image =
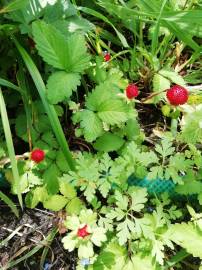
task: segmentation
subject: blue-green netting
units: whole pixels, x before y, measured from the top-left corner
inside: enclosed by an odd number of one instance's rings
[[[174,192],[175,184],[172,180],[160,180],[162,179],[149,180],[146,178],[142,179],[138,179],[133,176],[131,176],[128,178],[128,182],[129,186],[138,186],[147,188],[148,193],[151,194],[153,193],[158,194],[165,192],[172,193]]]

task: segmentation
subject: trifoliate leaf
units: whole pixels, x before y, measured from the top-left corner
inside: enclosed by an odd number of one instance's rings
[[[99,151],[109,152],[114,151],[115,151],[121,148],[121,147],[124,143],[124,141],[120,136],[110,133],[105,133],[105,134],[98,138],[95,143],[94,146],[95,149]]]
[[[53,211],[58,211],[64,208],[68,201],[68,199],[61,195],[54,195],[50,196],[44,203],[43,202],[44,208],[46,208]]]
[[[118,125],[127,121],[128,120],[128,116],[127,114],[128,108],[126,104],[125,104],[120,100],[116,100],[110,101],[112,100],[107,100],[99,105],[98,110],[98,115],[101,120],[106,123],[110,125]]]
[[[33,29],[34,41],[36,42],[36,46],[40,54],[46,62],[56,68],[69,72],[78,73],[83,72],[84,69],[89,66],[89,60],[90,60],[89,56],[86,52],[87,48],[85,44],[85,40],[83,35],[76,33],[70,34],[67,38],[60,33],[53,25],[47,24],[43,21],[35,21],[32,25]]]
[[[56,104],[59,102],[69,99],[72,94],[73,93],[71,92],[76,90],[78,85],[80,85],[80,75],[76,73],[68,73],[63,71],[59,71],[54,73],[49,77],[47,85],[47,91],[48,99],[52,104]]]

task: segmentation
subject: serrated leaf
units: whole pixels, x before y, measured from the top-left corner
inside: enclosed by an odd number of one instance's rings
[[[104,228],[98,227],[94,229],[93,228],[93,233],[91,237],[91,242],[92,240],[93,244],[100,247],[102,244],[103,241],[104,243],[107,239],[106,234],[106,230]]]
[[[76,197],[76,195],[77,195],[74,187],[69,183],[64,180],[60,179],[59,182],[59,187],[61,194],[65,196],[66,198],[70,200]]]
[[[47,85],[47,93],[48,99],[52,104],[56,104],[59,102],[69,99],[72,94],[72,91],[75,91],[80,84],[80,75],[76,73],[68,73],[63,71],[59,71],[54,73],[49,77]]]
[[[120,136],[110,133],[105,133],[105,134],[98,138],[95,143],[94,146],[95,149],[99,151],[109,152],[114,151],[116,151],[121,148],[121,147],[124,143],[124,141]]]
[[[90,60],[89,56],[86,52],[87,48],[85,44],[85,40],[83,35],[75,33],[69,35],[66,39],[53,25],[47,24],[43,21],[36,21],[32,24],[34,39],[35,43],[36,41],[36,46],[40,54],[46,62],[56,68],[70,72],[80,73],[89,66],[89,60]]]
[[[164,261],[163,260],[165,256],[164,253],[164,247],[163,243],[159,240],[154,240],[152,244],[152,256],[155,257],[156,257],[156,261],[161,265],[163,265]]]
[[[66,207],[66,210],[68,214],[73,215],[71,214],[78,215],[80,212],[82,207],[82,203],[80,199],[76,197],[74,198],[69,202],[68,203]]]
[[[80,125],[82,129],[83,127],[84,136],[86,140],[86,141],[91,142],[95,140],[96,140],[96,138],[102,135],[103,131],[103,129],[101,121],[97,115],[93,112],[88,110],[84,110],[82,113],[81,118],[81,123]]]
[[[133,270],[156,270],[155,264],[154,266],[152,263],[152,257],[148,256],[142,256],[142,254],[138,253],[134,255],[133,255],[131,259],[132,259],[133,265]]]
[[[124,245],[127,241],[127,240],[131,238],[131,234],[128,227],[127,218],[125,221],[118,224],[117,229],[118,233],[117,234],[118,240],[120,245]]]
[[[125,104],[120,100],[107,100],[105,101],[99,105],[98,110],[98,115],[101,120],[106,123],[110,125],[118,125],[127,121],[128,120],[128,116],[127,114],[128,108],[126,104]]]
[[[196,226],[194,226],[191,222],[187,224],[186,223],[176,224],[172,225],[169,230],[170,238],[172,241],[178,245],[179,245],[184,248],[191,254],[195,257],[200,257],[198,258],[202,259],[202,236],[201,232],[199,232]]]
[[[97,86],[96,87],[91,93],[89,93],[86,99],[86,107],[90,110],[97,111],[100,104],[108,100],[111,100],[112,96],[116,93],[114,88],[112,84],[111,84],[107,81],[103,83],[102,83]]]
[[[61,171],[64,172],[68,172],[69,168],[68,170],[68,165],[66,160],[65,157],[61,151],[59,151],[58,153],[57,151],[56,160],[56,164]]]
[[[147,192],[146,188],[143,188],[133,187],[129,189],[129,193],[132,199],[132,203],[131,208],[136,212],[140,212],[144,207],[144,205],[147,201]]]
[[[44,174],[43,173],[44,183],[45,183],[49,194],[56,194],[59,190],[59,185],[58,181],[59,171],[56,165],[55,164],[51,164],[51,166],[47,168]]]
[[[182,76],[181,76],[177,73],[175,71],[163,70],[163,69],[159,71],[159,74],[170,80],[174,83],[182,86],[186,86],[186,84]]]
[[[50,210],[54,211],[58,211],[64,208],[68,201],[68,199],[61,195],[53,195],[48,198],[50,199],[48,199],[43,203],[44,207]]]
[[[43,185],[43,187],[38,187],[33,190],[26,195],[26,200],[25,198],[26,204],[26,206],[33,209],[34,208],[36,207],[39,202],[42,202],[46,200],[48,196],[48,194],[46,189]]]
[[[161,75],[159,74],[155,74],[153,78],[153,91],[156,92],[160,92],[170,88],[170,81]],[[165,93],[163,92],[164,93],[160,93],[153,98],[154,102],[158,102],[159,101],[165,97]]]

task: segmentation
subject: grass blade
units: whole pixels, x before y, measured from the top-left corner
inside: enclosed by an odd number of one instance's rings
[[[19,203],[20,203],[21,207],[23,207],[22,196],[20,192],[20,188],[19,185],[20,181],[19,174],[17,166],[17,162],[15,157],[15,153],[13,143],[10,127],[8,117],[4,99],[3,96],[1,88],[0,89],[0,110],[2,121],[4,131],[6,140],[7,147],[9,155],[11,162],[12,170],[14,178],[14,185],[16,186]]]
[[[158,39],[160,24],[161,17],[165,6],[167,2],[167,0],[164,0],[162,4],[160,12],[157,19],[153,35],[152,40],[152,54],[155,55],[155,52],[158,46]]]
[[[17,218],[19,218],[19,212],[16,206],[11,199],[2,192],[0,190],[0,199],[4,201],[10,208]]]
[[[31,58],[24,48],[20,45],[16,39],[14,37],[14,42],[24,61],[34,82],[37,89],[40,97],[50,121],[50,123],[60,146],[67,161],[67,164],[71,170],[75,170],[75,163],[72,157],[70,150],[60,123],[56,112],[54,106],[50,104],[47,100],[45,90],[46,92],[46,88],[41,76],[36,66]]]
[[[19,92],[20,92],[20,88],[12,83],[4,79],[0,78],[0,86],[4,86],[15,90]]]
[[[0,10],[0,13],[12,12],[18,10],[22,8],[26,5],[27,5],[29,1],[27,0],[15,0],[13,1],[6,6]]]
[[[121,42],[124,47],[128,48],[129,46],[126,39],[125,38],[117,29],[108,19],[107,17],[106,17],[102,14],[92,9],[85,7],[78,7],[78,11],[79,10],[83,12],[92,16],[94,16],[102,20],[108,24],[113,28]]]

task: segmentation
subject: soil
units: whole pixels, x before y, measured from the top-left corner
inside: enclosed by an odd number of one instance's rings
[[[24,209],[19,219],[16,217],[4,203],[0,201],[0,269],[6,266],[8,262],[14,261],[21,258],[36,247],[38,243],[47,237],[54,229],[58,225],[61,218],[61,213],[59,218],[56,214],[50,211],[44,210],[38,208],[32,209]],[[22,270],[26,269],[33,270],[48,270],[52,269],[57,270],[76,270],[76,254],[67,252],[63,247],[61,240],[63,235],[57,234],[48,246],[48,253],[42,267],[40,269],[40,261],[45,245],[38,252],[14,266],[9,267],[8,269],[15,270]],[[5,245],[1,245],[1,241],[7,238],[10,235],[10,240]],[[60,229],[61,233],[62,229]]]

